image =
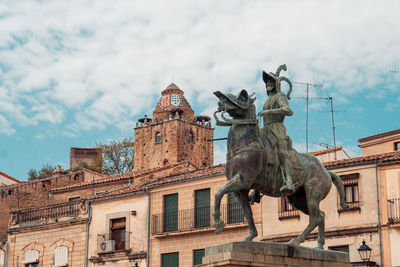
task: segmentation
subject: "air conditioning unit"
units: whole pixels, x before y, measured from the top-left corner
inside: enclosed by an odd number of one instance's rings
[[[99,244],[99,252],[110,252],[115,250],[115,240],[107,240],[105,241],[100,241]]]

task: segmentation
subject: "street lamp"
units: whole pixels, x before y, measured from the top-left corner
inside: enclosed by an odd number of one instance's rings
[[[360,256],[364,263],[369,263],[372,250],[368,245],[367,246],[364,240],[362,241],[362,245],[357,249]]]

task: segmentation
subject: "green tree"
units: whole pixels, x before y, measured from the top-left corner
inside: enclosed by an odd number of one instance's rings
[[[28,171],[28,180],[30,180],[37,179],[39,176],[44,175],[52,175],[54,171],[56,168],[56,166],[53,166],[49,164],[44,164],[40,170],[38,172],[35,168],[34,170],[33,168]]]
[[[102,156],[94,162],[95,170],[100,173],[108,175],[126,172],[134,170],[134,142],[126,138],[121,141],[112,141],[109,145],[101,144],[96,144],[96,148],[100,151]]]

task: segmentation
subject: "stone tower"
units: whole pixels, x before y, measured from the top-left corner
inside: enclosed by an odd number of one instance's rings
[[[153,113],[153,118],[143,118],[138,121],[135,130],[134,153],[134,165],[136,171],[149,169],[187,161],[199,168],[213,165],[213,142],[208,140],[213,139],[213,129],[211,126],[210,118],[206,116],[194,116],[194,112],[184,96],[184,92],[173,83],[161,92],[162,96]]]

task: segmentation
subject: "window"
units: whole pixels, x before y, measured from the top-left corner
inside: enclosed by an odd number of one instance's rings
[[[123,250],[125,249],[126,231],[126,218],[120,218],[116,219],[112,219],[111,222],[111,240],[115,240],[115,250]]]
[[[345,200],[347,204],[348,204],[350,208],[349,210],[360,210],[358,185],[359,173],[353,173],[355,174],[342,175],[341,178],[344,186],[345,196]],[[338,196],[338,209],[339,213],[344,211],[340,205],[340,200]]]
[[[244,215],[243,210],[241,204],[239,200],[233,192],[230,192],[228,195],[228,223],[230,224],[234,223],[243,222],[244,220]]]
[[[23,262],[23,263],[25,266],[26,267],[38,267],[39,265],[39,251],[35,250],[27,250],[25,254],[25,259]]]
[[[194,137],[192,132],[190,132],[188,136],[188,141],[189,143],[193,143],[194,141]]]
[[[394,150],[396,151],[400,151],[400,142],[395,142],[394,145]]]
[[[334,246],[328,247],[328,250],[338,251],[342,252],[349,253],[349,245],[343,245],[339,246]]]
[[[202,264],[202,259],[205,255],[205,249],[201,249],[199,250],[194,250],[193,253],[193,265],[197,265]]]
[[[161,143],[162,137],[161,133],[159,132],[157,133],[156,134],[155,139],[155,143],[157,143],[157,144]]]
[[[195,227],[197,228],[210,226],[210,189],[203,189],[201,190],[196,190],[195,193]]]
[[[173,253],[171,253],[163,254],[161,256],[161,266],[164,267],[179,267],[179,253],[177,252]]]
[[[55,247],[54,256],[54,267],[59,267],[68,266],[68,247],[66,246],[60,246],[56,248]]]
[[[300,218],[299,212],[295,207],[291,205],[287,199],[288,198],[282,197],[279,200],[279,214],[278,216],[279,220],[294,218]]]
[[[171,194],[169,195],[165,195],[164,198],[164,232],[176,231],[178,228],[178,194]]]
[[[81,200],[81,197],[79,196],[74,196],[76,197],[72,197],[68,198],[69,202],[72,202]]]

